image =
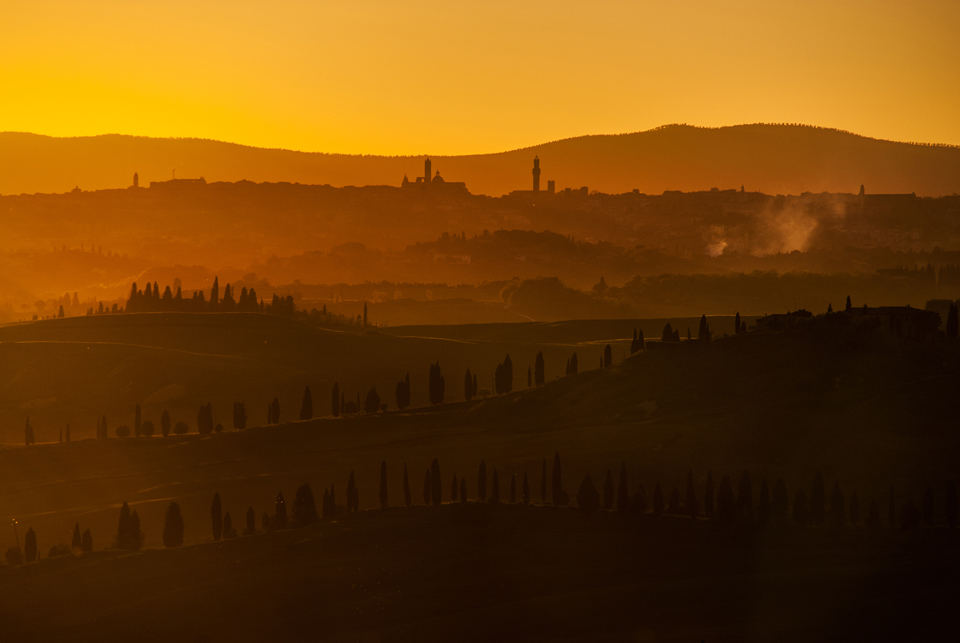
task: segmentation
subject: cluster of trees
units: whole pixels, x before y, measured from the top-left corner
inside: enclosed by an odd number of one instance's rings
[[[229,283],[225,285],[222,297],[220,296],[218,278],[215,278],[208,302],[202,291],[194,291],[190,299],[184,299],[178,280],[174,284],[175,291],[168,285],[161,295],[157,282],[152,285],[148,282],[143,290],[139,290],[136,283],[133,283],[124,312],[141,312],[180,311],[197,312],[273,312],[278,314],[289,305],[274,294],[275,299],[271,306],[277,306],[273,311],[268,311],[265,303],[259,300],[254,288],[242,287],[238,297]]]
[[[222,432],[222,424],[214,425],[212,404],[208,402],[206,405],[201,405],[198,411],[197,421],[198,433],[201,435],[210,435],[215,429],[218,433]]]
[[[577,355],[575,351],[571,358],[568,359],[565,371],[565,375],[573,375],[578,373],[578,366]]]
[[[243,430],[246,428],[247,418],[244,402],[235,402],[233,408],[233,427],[237,430]],[[164,413],[167,418],[167,423],[169,426],[169,417],[166,411]]]
[[[545,364],[542,351],[539,351],[536,357],[534,367],[534,382],[535,386],[542,386],[545,382]]]
[[[304,391],[300,413],[300,421],[309,420],[313,418],[313,411],[312,396],[308,385],[306,386]]]
[[[438,405],[443,403],[445,390],[445,381],[438,361],[437,363],[430,366],[429,379],[429,400],[431,404]]]
[[[504,362],[498,364],[495,370],[495,379],[494,377],[496,395],[505,394],[511,392],[513,387],[513,365],[509,353],[505,358]]]
[[[410,382],[409,373],[407,373],[404,379],[398,382],[395,392],[395,399],[398,410],[404,410],[410,406]]]
[[[680,338],[679,329],[673,329],[672,325],[668,322],[665,326],[662,332],[661,339],[662,342],[680,342]]]
[[[379,410],[381,410],[381,404],[379,395],[375,387],[369,390],[365,399],[364,408],[365,413],[370,414],[374,414]],[[386,404],[383,405],[383,410],[386,410]]]
[[[631,344],[630,351],[631,355],[632,355],[644,349],[644,338],[642,330],[638,331],[635,327]]]
[[[701,318],[699,326],[698,335],[698,339],[703,342],[709,342],[712,337],[712,333],[709,326],[704,313]]]
[[[471,373],[470,367],[468,367],[465,374],[464,381],[464,392],[465,400],[469,401],[475,398],[479,392],[476,375]]]
[[[280,406],[278,398],[275,397],[273,401],[268,404],[267,425],[275,424],[279,424],[280,418]]]
[[[141,531],[140,520],[138,514],[135,510],[132,513],[126,501],[122,504],[120,515],[116,540],[116,548],[122,550],[133,551],[137,551],[142,547],[144,540],[144,535]]]
[[[600,489],[589,473],[581,480],[575,499],[582,512],[603,510],[657,517],[664,515],[687,516],[695,520],[706,518],[722,525],[736,524],[817,526],[838,529],[849,525],[876,528],[882,525],[880,504],[872,499],[864,511],[855,490],[847,500],[837,481],[828,497],[823,475],[817,470],[808,494],[798,486],[791,503],[784,479],[778,479],[772,489],[763,478],[755,501],[753,482],[748,472],[743,472],[735,488],[730,476],[724,476],[715,489],[712,473],[708,471],[701,501],[692,471],[688,471],[684,496],[675,487],[667,498],[660,483],[656,483],[649,503],[643,484],[630,494],[626,464],[622,462],[617,484],[609,468]],[[948,484],[938,511],[932,487],[928,487],[918,508],[909,498],[898,511],[892,486],[887,503],[887,526],[907,530],[942,524],[954,529],[960,521],[960,504],[955,481]],[[297,489],[292,514],[294,526],[306,526],[359,510],[359,493],[352,470],[347,485],[345,509],[337,505],[334,485],[324,489],[322,512],[318,518],[311,486],[306,482]],[[564,488],[560,452],[555,452],[548,488],[547,459],[543,457],[539,498],[541,503],[568,507],[571,498]],[[115,547],[127,551],[137,551],[145,544],[139,517],[125,501],[121,507]],[[477,501],[495,504],[502,502],[500,477],[495,467],[488,482],[487,464],[482,458],[477,473]],[[184,523],[179,504],[174,500],[166,512],[162,536],[165,548],[182,546],[184,538]],[[221,499],[217,491],[210,507],[213,541],[237,537],[229,511],[223,513]],[[424,477],[423,504],[437,506],[443,503],[443,485],[438,457],[434,458]],[[93,551],[93,541],[89,528],[81,535],[79,522],[75,524],[71,546],[60,544],[51,547],[50,556]],[[8,565],[38,560],[37,535],[31,527],[25,535],[23,552],[11,547],[6,554]],[[274,502],[274,516],[262,514],[263,531],[287,529],[288,519],[282,490]],[[510,475],[508,502],[528,505],[532,502],[529,478],[525,471],[518,491],[517,474]],[[469,502],[466,478],[453,474],[449,497],[451,502]],[[386,460],[380,465],[379,506],[385,511],[389,506]],[[253,507],[247,508],[244,535],[256,534],[256,513]],[[403,469],[403,502],[408,507],[413,503],[406,463]]]

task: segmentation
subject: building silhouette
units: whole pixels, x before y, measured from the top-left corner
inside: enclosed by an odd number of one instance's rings
[[[533,177],[533,192],[538,193],[540,189],[540,177],[541,171],[539,165],[539,159],[536,155],[534,161],[534,166],[532,171]]]
[[[401,187],[406,189],[419,188],[425,191],[434,192],[467,192],[467,190],[465,182],[449,182],[444,180],[441,176],[439,171],[432,175],[432,164],[430,159],[426,158],[424,162],[424,176],[420,177],[416,177],[414,182],[409,181],[408,177],[404,175]]]

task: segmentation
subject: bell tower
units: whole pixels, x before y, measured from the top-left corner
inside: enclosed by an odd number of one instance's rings
[[[533,179],[533,192],[539,192],[540,178],[541,171],[539,165],[539,160],[538,156],[535,156],[533,170],[532,169]]]

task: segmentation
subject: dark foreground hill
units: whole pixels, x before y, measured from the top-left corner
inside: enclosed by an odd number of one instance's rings
[[[839,334],[750,334],[699,344],[649,346],[648,350],[604,370],[584,362],[578,375],[554,379],[530,391],[514,377],[519,390],[506,396],[357,417],[319,419],[265,426],[254,416],[248,429],[207,436],[132,438],[0,449],[0,525],[15,517],[38,532],[42,552],[57,542],[68,542],[75,521],[92,530],[97,549],[109,545],[116,530],[118,507],[126,500],[139,512],[148,546],[157,546],[167,502],[177,498],[183,509],[188,544],[210,539],[208,507],[214,492],[220,492],[226,510],[239,517],[252,505],[258,514],[271,510],[278,490],[290,501],[299,485],[309,481],[316,493],[334,483],[342,494],[352,471],[360,493],[360,508],[376,507],[381,460],[387,462],[391,503],[400,503],[404,464],[408,468],[413,498],[418,498],[429,462],[438,457],[446,496],[454,475],[466,478],[469,497],[477,497],[477,469],[481,459],[499,472],[503,494],[511,477],[528,475],[532,488],[539,491],[543,459],[561,453],[564,485],[571,493],[589,471],[596,481],[625,462],[631,484],[683,492],[688,471],[701,498],[711,470],[715,486],[725,474],[737,481],[745,470],[752,478],[756,498],[762,481],[785,479],[791,500],[801,486],[808,494],[816,470],[821,470],[829,490],[836,481],[847,498],[856,490],[864,508],[872,499],[884,506],[892,486],[898,508],[909,498],[917,504],[929,485],[935,492],[937,511],[942,514],[946,484],[958,478],[960,438],[956,430],[960,373],[955,347],[909,343],[878,336]],[[11,530],[0,530],[0,549],[14,545]],[[456,374],[447,386],[459,386]]]
[[[960,192],[960,148],[915,145],[868,138],[836,130],[804,126],[755,124],[716,128],[671,125],[649,131],[618,135],[576,137],[503,153],[454,157],[434,156],[434,166],[447,180],[464,181],[473,193],[497,196],[517,189],[530,189],[530,171],[535,154],[540,157],[544,182],[555,179],[558,189],[586,187],[613,194],[638,189],[649,194],[672,190],[690,191],[740,187],[772,194],[799,194],[803,192],[855,192],[862,183],[873,193],[914,193],[928,197]],[[200,139],[159,139],[114,135],[73,138],[58,138],[11,132],[0,134],[0,193],[66,192],[76,186],[89,190],[130,186],[133,172],[139,172],[141,185],[170,178],[174,167],[179,178],[204,176],[208,181],[282,181],[335,185],[399,185],[405,173],[412,180],[423,173],[423,156],[389,157],[310,153],[257,148]]]
[[[714,524],[677,517],[643,518],[548,507],[474,504],[367,511],[342,517],[338,522],[168,550],[150,550],[134,554],[103,552],[45,560],[18,568],[0,567],[0,614],[6,639],[24,642],[66,640],[77,642],[135,639],[146,642],[306,641],[533,641],[771,641],[944,640],[952,628],[960,561],[955,530],[931,530],[912,535],[892,530],[853,529],[837,535],[820,529],[786,530],[723,529]]]

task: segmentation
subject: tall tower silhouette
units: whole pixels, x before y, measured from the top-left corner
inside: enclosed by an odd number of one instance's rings
[[[134,188],[138,188],[139,186],[138,173],[135,172],[133,178],[133,186]]]
[[[425,169],[424,172],[424,187],[426,188],[431,181],[432,176],[431,171],[431,162],[429,158],[426,158],[424,165]]]
[[[536,155],[534,161],[534,166],[532,171],[533,175],[533,192],[539,192],[539,187],[540,177],[541,171],[539,165],[539,160]]]

